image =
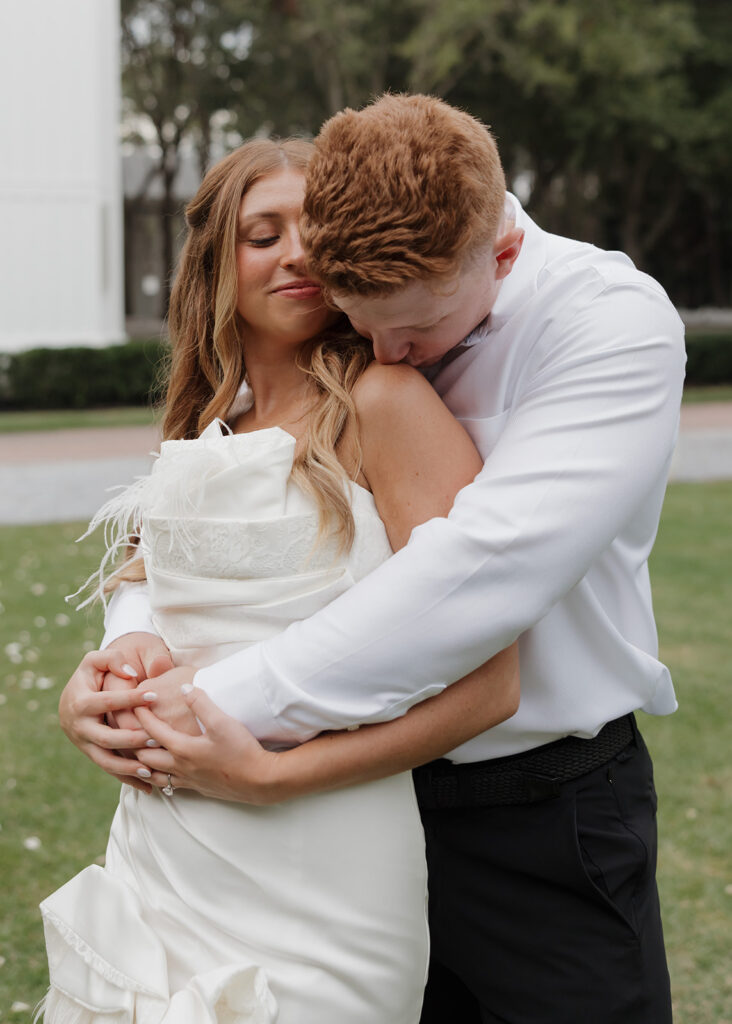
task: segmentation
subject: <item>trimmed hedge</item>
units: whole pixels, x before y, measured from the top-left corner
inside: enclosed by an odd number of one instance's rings
[[[76,347],[61,349],[39,348],[11,355],[0,356],[0,410],[78,409],[100,407],[149,405],[159,397],[159,381],[169,353],[168,343],[158,340],[147,340],[101,348]],[[694,385],[732,384],[732,334],[692,332],[687,335],[687,364],[686,383]]]
[[[694,385],[707,385],[732,384],[732,333],[709,333],[687,332],[687,352],[686,383]]]
[[[0,357],[0,410],[14,410],[79,409],[101,407],[149,405],[157,399],[158,382],[168,354],[168,344],[158,340],[132,342],[101,348],[75,347],[61,349],[39,348]]]

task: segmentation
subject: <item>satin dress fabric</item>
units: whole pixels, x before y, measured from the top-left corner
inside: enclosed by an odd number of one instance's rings
[[[180,789],[169,799],[157,791],[149,795],[123,785],[103,866],[89,866],[41,904],[52,983],[44,1006],[44,1024],[415,1024],[419,1019],[428,958],[424,838],[409,773],[387,779],[262,808],[213,800]],[[143,547],[155,624],[179,663],[200,667],[277,632],[328,603],[390,555],[388,540],[371,495],[357,484],[350,485],[356,536],[350,552],[340,553],[334,538],[318,544],[318,516],[314,501],[290,480],[295,440],[278,428],[231,436],[214,423],[198,440],[165,442],[152,473],[116,500],[116,509],[142,516]]]

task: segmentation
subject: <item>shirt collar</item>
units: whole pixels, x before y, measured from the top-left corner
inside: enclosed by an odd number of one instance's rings
[[[524,230],[524,239],[521,251],[509,275],[501,282],[497,297],[491,310],[483,320],[436,365],[423,370],[424,375],[431,381],[454,359],[469,349],[487,340],[493,331],[503,326],[525,302],[535,289],[537,276],[545,261],[546,246],[545,234],[525,212],[517,198],[512,193],[506,192],[506,214],[516,225]]]
[[[512,193],[506,193],[506,201],[516,225],[524,231],[523,245],[510,273],[502,282],[495,302],[489,316],[490,323],[489,330],[494,330],[501,327],[524,305],[531,294],[535,291],[537,278],[546,261],[546,233],[526,214],[517,198]]]

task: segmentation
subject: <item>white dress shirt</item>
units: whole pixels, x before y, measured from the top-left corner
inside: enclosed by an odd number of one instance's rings
[[[480,449],[486,464],[474,482],[460,492],[448,519],[436,518],[415,529],[407,546],[329,606],[277,636],[197,672],[195,681],[227,712],[247,724],[260,739],[289,746],[323,731],[394,718],[462,676],[520,637],[521,704],[516,716],[451,752],[453,761],[472,761],[519,752],[570,734],[590,738],[608,721],[638,708],[657,715],[675,711],[676,701],[668,670],[659,662],[647,562],[656,532],[677,431],[685,358],[682,323],[661,287],[622,255],[545,233],[509,197],[525,237],[519,258],[502,286],[490,316],[433,378],[435,388]],[[105,643],[135,629],[152,631],[143,585],[125,585],[109,608]]]

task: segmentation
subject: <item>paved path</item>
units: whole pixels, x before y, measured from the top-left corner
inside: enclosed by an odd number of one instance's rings
[[[110,488],[132,482],[136,477],[147,473],[152,463],[151,453],[159,447],[159,436],[155,427],[80,429],[0,435],[0,524],[38,523],[87,520],[106,499]]]
[[[39,523],[88,519],[104,501],[110,488],[127,483],[148,472],[152,461],[151,453],[158,448],[159,440],[155,427],[82,429],[0,435],[0,524]],[[671,479],[687,481],[732,479],[732,403],[705,403],[683,407],[681,432],[672,467]]]
[[[681,411],[681,429],[671,469],[671,479],[689,482],[711,480],[732,479],[732,403],[715,402],[684,405]]]

